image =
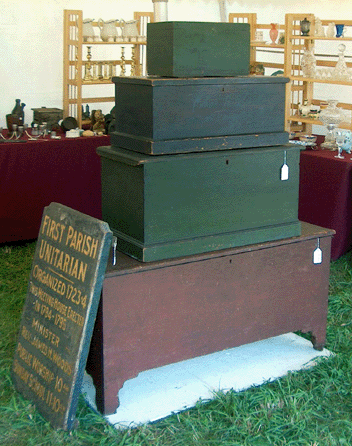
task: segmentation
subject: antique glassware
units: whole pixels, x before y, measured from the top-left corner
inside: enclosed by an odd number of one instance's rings
[[[301,60],[301,66],[303,77],[313,78],[315,77],[316,69],[316,59],[314,55],[314,48],[309,49],[311,50],[307,49],[305,50]]]
[[[327,135],[325,137],[325,141],[321,144],[321,148],[326,149],[335,150],[337,146],[336,147],[336,142],[334,134],[334,129],[344,120],[342,110],[337,107],[338,100],[328,100],[328,106],[322,110],[319,116],[319,120],[327,127],[328,131]]]
[[[325,37],[325,33],[324,28],[322,24],[322,22],[320,18],[316,17],[315,20],[315,35],[318,37]]]
[[[341,155],[342,151],[342,147],[345,141],[345,135],[343,131],[337,130],[339,131],[335,131],[336,145],[337,143],[338,150],[338,154],[334,156],[337,158],[344,159],[344,156]]]
[[[334,22],[330,22],[328,25],[327,32],[327,34],[326,34],[328,38],[336,37],[335,36],[335,24]]]
[[[343,37],[344,25],[345,24],[337,24],[335,25],[336,29],[336,37],[339,38],[339,37]]]
[[[307,36],[309,35],[310,27],[310,21],[305,18],[304,20],[300,21],[300,26],[301,32],[303,36]]]
[[[317,136],[309,134],[304,134],[305,135],[301,135],[299,138],[302,143],[304,143],[305,146],[310,147],[314,147],[316,144]]]
[[[332,78],[338,80],[348,80],[351,78],[350,77],[345,59],[344,53],[346,49],[346,45],[344,44],[339,44],[338,47],[339,54],[338,55],[338,61],[332,73]]]

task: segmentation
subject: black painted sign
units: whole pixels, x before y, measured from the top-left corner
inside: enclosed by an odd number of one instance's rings
[[[34,403],[41,414],[56,428],[71,429],[74,421],[86,362],[101,292],[107,261],[112,240],[112,234],[107,223],[96,219],[57,203],[51,203],[44,211],[37,242],[19,334],[12,370],[12,378],[17,390]]]

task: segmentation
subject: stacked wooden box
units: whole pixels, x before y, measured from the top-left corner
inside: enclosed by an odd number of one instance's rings
[[[118,240],[118,249],[139,260],[147,262],[281,239],[300,235],[300,224],[298,220],[299,147],[288,144],[288,135],[284,128],[285,86],[289,79],[281,77],[249,77],[249,25],[228,23],[164,22],[148,24],[147,50],[148,78],[115,77],[116,117],[116,130],[111,137],[111,146],[98,148],[102,161],[102,195],[103,219],[108,222]]]

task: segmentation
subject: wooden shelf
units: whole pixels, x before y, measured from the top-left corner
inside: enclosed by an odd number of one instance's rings
[[[313,40],[320,40],[337,41],[335,42],[342,41],[352,41],[352,37],[339,37],[341,38],[333,37],[328,37],[310,36],[296,35],[292,35],[288,37],[290,38],[288,39],[294,39]]]
[[[93,45],[146,45],[146,40],[142,41],[125,41],[107,42],[99,41],[89,42],[83,41],[82,44],[88,46]]]
[[[115,101],[115,97],[114,96],[112,97],[90,97],[82,98],[82,102],[88,103],[92,103],[109,102],[113,102]]]
[[[86,86],[93,85],[108,85],[112,84],[112,82],[111,77],[110,79],[94,80],[82,80],[82,85],[88,85]]]
[[[318,119],[308,118],[296,115],[295,115],[288,117],[289,121],[296,122],[300,122],[312,125],[319,125],[324,126],[324,124]],[[347,123],[341,123],[337,126],[340,128],[346,129],[350,129],[351,128],[351,124]]]
[[[110,75],[115,72],[108,69],[107,65],[113,64],[116,68],[116,75],[120,75],[120,68],[123,63],[127,69],[126,75],[130,75],[130,68],[134,68],[134,75],[139,76],[143,74],[146,70],[146,33],[147,23],[153,21],[153,12],[134,12],[134,18],[137,22],[138,35],[143,36],[143,40],[131,41],[131,39],[125,41],[105,42],[101,40],[90,42],[83,40],[83,12],[80,10],[64,10],[64,52],[63,57],[64,61],[63,88],[63,104],[64,118],[70,116],[75,117],[80,128],[82,125],[82,105],[88,103],[97,103],[112,102],[116,99],[112,96],[100,97],[82,97],[82,89],[100,85],[111,86],[112,90],[110,94],[114,93],[114,85],[111,79],[85,80],[84,78],[89,69],[91,75]],[[116,53],[111,59],[103,60],[94,60],[94,55],[92,60],[88,61],[82,53],[86,52],[86,48],[91,46],[94,47],[100,45],[107,46],[111,45],[118,46],[118,48],[125,47],[128,56],[121,60],[116,60]],[[92,22],[93,30],[95,27],[95,35],[100,37],[100,30],[97,22]],[[97,67],[97,63],[99,68],[99,72],[93,72],[93,66]],[[132,49],[130,57],[128,48]],[[100,94],[95,91],[95,95]]]
[[[285,47],[285,45],[283,44],[278,44],[262,43],[256,42],[254,41],[250,43],[251,46],[256,47],[264,47],[269,49],[270,48],[274,49],[279,48],[284,49]]]
[[[305,82],[318,83],[336,84],[339,85],[351,85],[352,87],[352,80],[338,80],[330,79],[310,78],[306,78],[302,76],[290,76],[290,79],[293,80]]]

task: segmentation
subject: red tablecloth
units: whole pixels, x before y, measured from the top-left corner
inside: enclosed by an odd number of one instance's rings
[[[101,218],[101,170],[100,158],[95,151],[97,147],[111,144],[109,135],[96,137],[64,138],[58,140],[47,139],[22,143],[0,143],[0,243],[22,240],[29,240],[37,237],[40,225],[43,208],[53,202],[58,202],[94,217]]]
[[[306,150],[301,152],[300,161],[300,182],[299,205],[299,219],[316,225],[335,230],[336,234],[332,241],[332,246],[331,259],[335,260],[350,249],[352,244],[352,155],[343,153],[344,159],[336,159],[337,151],[317,150],[319,151]]]

